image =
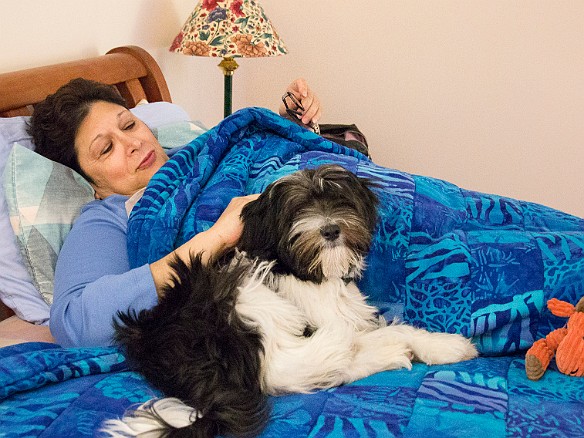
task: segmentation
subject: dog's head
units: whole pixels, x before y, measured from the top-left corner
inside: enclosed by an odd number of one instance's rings
[[[282,178],[271,184],[257,200],[246,205],[242,212],[244,230],[238,247],[251,257],[266,260],[276,260],[275,272],[294,275],[302,280],[320,283],[324,280],[359,275],[363,267],[363,259],[370,246],[373,231],[377,221],[377,198],[371,189],[372,184],[370,180],[358,177],[338,165],[325,165],[316,169],[302,170]]]

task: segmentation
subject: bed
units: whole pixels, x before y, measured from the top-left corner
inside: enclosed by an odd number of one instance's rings
[[[122,352],[115,347],[93,348],[63,348],[53,342],[47,324],[52,272],[43,272],[38,263],[57,256],[48,250],[59,245],[75,217],[58,217],[58,232],[45,232],[54,223],[30,224],[27,214],[14,214],[12,196],[28,184],[36,184],[36,173],[47,164],[37,161],[23,127],[34,105],[69,80],[81,76],[115,85],[131,107],[145,120],[168,149],[188,143],[208,142],[224,131],[241,140],[240,131],[257,132],[257,123],[273,124],[273,130],[292,138],[299,135],[311,149],[306,158],[318,163],[323,147],[328,152],[340,153],[337,145],[325,143],[312,133],[301,133],[298,125],[285,123],[264,109],[252,109],[237,113],[209,132],[173,104],[160,68],[149,54],[139,47],[120,47],[98,57],[0,75],[0,131],[5,130],[3,147],[4,187],[8,214],[3,219],[12,231],[1,234],[10,241],[0,242],[1,279],[0,366],[0,436],[78,437],[99,435],[99,427],[103,420],[121,416],[128,407],[148,400],[159,393],[129,368]],[[515,342],[507,342],[516,331],[531,331],[532,339],[563,323],[546,315],[543,286],[534,284],[534,274],[523,268],[521,282],[532,292],[512,295],[529,303],[526,316],[514,307],[515,317],[506,309],[497,315],[498,331],[475,337],[483,355],[475,360],[447,366],[414,365],[413,369],[380,373],[348,385],[311,394],[296,394],[271,398],[272,417],[262,437],[373,436],[447,436],[460,437],[478,434],[498,436],[584,436],[584,379],[563,375],[552,365],[541,380],[534,383],[525,377],[524,353],[530,338],[522,336]],[[472,205],[490,205],[483,210],[444,207],[448,202],[437,202],[456,188],[444,182],[421,178],[406,181],[402,173],[391,171],[392,190],[399,194],[418,184],[433,207],[433,216],[421,219],[432,222],[432,232],[422,235],[419,229],[410,240],[422,248],[422,239],[429,239],[460,261],[460,254],[443,245],[459,242],[460,235],[454,233],[445,241],[439,231],[465,214],[474,215],[476,227],[489,228],[490,236],[480,235],[483,243],[501,228],[520,235],[511,251],[520,263],[522,254],[535,250],[535,246],[524,242],[526,222],[548,229],[550,223],[562,225],[562,232],[538,231],[539,245],[551,239],[558,244],[543,252],[550,269],[561,270],[550,261],[560,253],[569,254],[557,292],[559,297],[572,300],[584,294],[584,221],[552,210],[498,197],[482,197],[466,191],[467,198],[478,200]],[[424,323],[414,308],[432,307],[432,328],[477,335],[476,325],[490,325],[490,314],[480,314],[481,309],[500,304],[488,301],[483,308],[473,310],[474,332],[457,325],[465,316],[456,312],[464,307],[450,305],[444,292],[466,294],[469,289],[453,283],[437,292],[432,290],[436,273],[429,270],[417,277],[423,259],[402,262],[397,257],[395,265],[416,281],[403,290],[413,290],[408,303],[400,299],[382,300],[384,291],[376,285],[366,285],[386,317],[397,314],[409,316],[412,323]],[[81,203],[92,197],[82,183],[69,176],[78,186],[68,197]],[[344,151],[346,164],[367,162],[359,153]],[[499,281],[513,287],[499,272],[483,273],[487,282]],[[372,270],[381,275],[391,275],[393,268],[372,262]],[[403,239],[404,234],[393,236],[404,224],[394,223],[386,230],[388,238]],[[66,170],[51,167],[42,183],[62,175]],[[25,197],[28,203],[22,211],[45,208]],[[44,190],[42,199],[54,194],[59,190]],[[424,293],[432,295],[432,304],[424,303]],[[521,228],[514,221],[521,210]],[[139,251],[137,257],[156,257]],[[140,234],[132,244],[140,248]],[[42,246],[32,239],[42,235]],[[539,315],[537,324],[527,316]],[[255,168],[255,175],[263,175],[263,169]],[[390,247],[388,253],[397,254],[396,247]],[[488,260],[493,265],[505,259]],[[214,218],[201,217],[201,223]]]

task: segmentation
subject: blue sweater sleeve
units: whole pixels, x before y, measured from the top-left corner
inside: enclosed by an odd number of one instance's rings
[[[153,307],[157,302],[156,288],[148,264],[130,271],[126,247],[127,217],[124,204],[127,197],[113,195],[102,201],[94,201],[85,206],[67,237],[59,255],[55,272],[54,299],[51,307],[50,330],[57,342],[64,346],[100,346],[112,344],[114,332],[112,322],[117,312],[132,309],[137,311]]]

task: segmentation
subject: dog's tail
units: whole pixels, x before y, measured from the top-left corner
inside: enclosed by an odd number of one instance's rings
[[[228,270],[216,265],[203,266],[199,257],[193,257],[189,265],[179,260],[173,262],[174,275],[158,305],[151,309],[135,312],[120,313],[114,323],[116,328],[116,341],[123,347],[130,365],[163,393],[166,398],[152,400],[127,413],[123,419],[108,422],[104,431],[112,436],[209,437],[220,435],[243,437],[258,435],[269,419],[269,406],[267,397],[261,390],[260,375],[262,344],[262,337],[252,322],[243,320],[235,310],[238,294],[238,287],[246,278],[248,266],[230,266]]]
[[[234,405],[226,399],[227,405],[214,411],[208,411],[206,415],[201,411],[187,405],[176,398],[152,399],[133,410],[127,411],[121,419],[107,420],[103,425],[101,432],[112,438],[121,438],[146,436],[151,437],[186,438],[205,438],[217,436],[218,430],[226,431],[232,436],[254,436],[260,433],[266,420],[267,412],[265,402],[250,397],[243,402],[248,406]],[[233,415],[235,410],[242,414],[245,409],[245,415]]]
[[[111,437],[129,437],[139,436],[142,434],[158,436],[166,436],[170,435],[170,430],[177,429],[192,428],[195,422],[203,417],[201,413],[195,409],[186,405],[178,399],[174,398],[164,398],[162,399],[153,399],[141,405],[134,410],[130,410],[125,413],[122,419],[108,420],[104,423],[102,431]],[[205,435],[203,428],[198,428],[202,436],[209,436],[210,433]]]

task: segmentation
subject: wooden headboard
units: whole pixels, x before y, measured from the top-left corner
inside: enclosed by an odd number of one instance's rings
[[[105,55],[86,59],[0,74],[0,117],[8,117],[26,115],[30,115],[35,104],[42,101],[48,95],[53,93],[61,86],[75,78],[82,77],[116,86],[130,107],[135,106],[141,99],[146,99],[150,102],[163,101],[171,102],[170,94],[164,77],[158,65],[152,56],[142,48],[135,46],[122,46],[111,50]]]
[[[142,48],[135,46],[122,46],[111,50],[104,55],[91,58],[0,74],[0,117],[9,117],[25,115],[31,115],[34,105],[42,101],[48,95],[53,93],[61,86],[75,78],[81,77],[109,84],[115,85],[130,107],[135,106],[141,99],[146,99],[150,102],[163,101],[171,102],[171,98],[166,81],[158,65],[152,56]],[[14,313],[7,307],[0,300],[0,321]]]

